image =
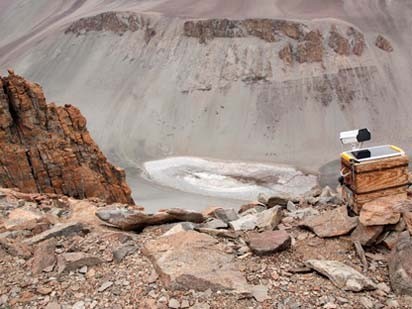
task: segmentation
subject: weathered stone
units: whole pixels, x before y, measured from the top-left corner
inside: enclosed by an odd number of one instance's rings
[[[188,231],[175,234],[150,241],[146,243],[143,252],[152,262],[162,281],[168,288],[205,291],[209,289],[214,290],[233,290],[237,292],[242,292],[249,291],[249,286],[245,279],[235,265],[233,256],[225,253],[219,245],[217,240],[210,236],[192,231]]]
[[[37,222],[42,219],[42,214],[34,211],[22,208],[16,208],[9,213],[8,220],[5,221],[4,226],[7,230],[20,230],[25,229],[30,230],[36,226]]]
[[[77,234],[85,230],[85,229],[84,225],[78,222],[71,222],[69,223],[60,223],[53,226],[52,228],[32,237],[24,240],[24,243],[31,245],[35,244],[48,239],[51,238],[64,236],[68,236],[72,234]]]
[[[268,230],[272,230],[276,228],[281,221],[282,220],[283,212],[281,207],[279,206],[272,208],[264,211],[260,213],[256,214],[257,219],[256,222],[256,226],[261,229]]]
[[[238,220],[237,220],[230,222],[229,225],[232,229],[236,231],[247,230],[252,230],[256,228],[257,223],[257,219],[256,215],[251,214],[240,217]]]
[[[37,275],[46,269],[52,269],[56,262],[55,250],[57,242],[56,240],[52,238],[44,241],[40,243],[35,247],[33,256],[32,265],[32,272]]]
[[[359,220],[363,225],[367,226],[380,225],[395,224],[399,222],[400,218],[400,213],[395,211],[396,205],[404,198],[394,196],[396,197],[385,197],[377,199],[368,203],[364,204],[360,212]]]
[[[109,281],[104,282],[98,289],[98,292],[103,292],[109,288],[113,285],[113,282]]]
[[[350,238],[354,241],[358,241],[364,246],[370,246],[374,244],[378,238],[381,233],[383,232],[384,226],[365,226],[360,223],[358,225],[352,233]]]
[[[307,208],[298,209],[289,213],[286,214],[287,216],[292,217],[297,219],[301,219],[312,216],[317,216],[319,215],[319,211],[311,207],[307,207]]]
[[[389,232],[382,240],[382,244],[387,248],[390,250],[392,250],[396,245],[397,244],[400,233],[401,232]]]
[[[393,52],[394,50],[390,41],[383,36],[382,35],[378,35],[375,42],[375,45],[379,48],[387,52]]]
[[[78,198],[93,197],[98,197],[110,202],[118,202],[133,203],[130,190],[125,181],[125,175],[124,171],[111,165],[92,139],[86,127],[86,120],[77,108],[71,105],[59,106],[47,103],[40,85],[29,82],[11,72],[8,77],[0,77],[0,158],[0,186],[8,188],[18,188],[25,192],[41,192],[63,194]]]
[[[128,255],[132,254],[137,251],[138,247],[132,243],[127,243],[113,250],[113,257],[116,262],[120,262]]]
[[[214,211],[212,215],[216,218],[221,220],[226,223],[237,220],[239,217],[237,213],[234,209],[230,208],[219,208]]]
[[[141,230],[148,226],[155,225],[159,225],[176,222],[186,222],[202,223],[206,218],[200,213],[193,211],[181,209],[172,209],[162,210],[154,214],[147,214],[139,210],[131,208],[125,208],[110,206],[96,210],[96,216],[103,221],[122,230]]]
[[[347,35],[351,38],[351,41],[352,53],[358,56],[362,55],[366,47],[365,39],[363,33],[352,27],[349,27],[347,31]]]
[[[296,206],[293,202],[289,201],[288,202],[286,207],[289,212],[293,212],[297,211],[297,207]]]
[[[214,229],[218,229],[227,228],[228,226],[228,224],[223,221],[219,219],[211,219],[204,223],[203,223],[201,227],[205,228]]]
[[[412,242],[410,234],[406,231],[401,234],[398,241],[396,245],[393,249],[390,255],[388,262],[389,275],[392,288],[396,294],[401,295],[407,295],[412,296]]]
[[[223,229],[217,229],[203,228],[199,227],[201,228],[196,228],[195,230],[201,233],[204,233],[213,236],[226,238],[235,239],[239,236],[237,232],[225,230]]]
[[[27,259],[31,257],[32,253],[29,247],[25,244],[14,240],[8,239],[0,239],[0,247],[4,250],[9,254],[13,256],[21,257]]]
[[[272,208],[276,206],[282,206],[286,207],[286,206],[288,202],[289,201],[293,199],[292,197],[286,194],[278,194],[280,195],[270,197],[268,200],[267,205],[268,208]]]
[[[290,65],[293,63],[293,51],[292,46],[293,45],[289,44],[287,45],[279,51],[279,57],[285,64]]]
[[[404,212],[402,215],[403,219],[410,234],[412,235],[412,212]]]
[[[323,275],[327,277],[338,287],[344,290],[359,292],[365,290],[372,290],[376,289],[376,285],[371,280],[354,269],[342,263],[337,261],[323,260],[309,260],[304,263],[308,266]]]
[[[183,222],[173,226],[172,228],[165,232],[162,236],[168,236],[177,233],[185,231],[193,230],[195,227],[192,223],[188,222]]]
[[[308,217],[304,219],[300,226],[308,228],[314,232],[317,236],[322,237],[332,237],[344,235],[350,232],[357,226],[358,222],[358,217],[349,217],[348,215],[346,205],[338,208],[324,213],[318,216],[314,216]]]
[[[243,205],[240,207],[238,213],[241,214],[242,214],[251,209],[257,209],[259,213],[259,211],[263,208],[266,208],[265,204],[266,202],[267,204],[267,199],[265,203],[258,202],[255,202]]]
[[[350,54],[350,45],[348,39],[347,39],[340,34],[337,29],[336,26],[333,26],[330,32],[329,36],[329,40],[328,44],[330,48],[332,48],[336,53],[340,55],[349,56]]]
[[[298,44],[297,51],[297,55],[296,55],[298,63],[307,63],[322,62],[323,60],[324,49],[323,44],[323,37],[319,30],[315,31],[312,31],[307,34],[304,39],[304,42]]]
[[[66,271],[70,271],[75,270],[84,266],[92,266],[100,264],[103,262],[101,259],[95,256],[81,252],[71,252],[67,253],[64,253],[58,256],[57,260],[58,272],[61,273]]]
[[[248,234],[248,244],[250,248],[255,254],[260,255],[270,254],[288,249],[291,245],[291,238],[287,232],[281,230],[279,231],[266,231],[262,233],[257,233],[253,232]]]
[[[252,296],[259,302],[263,302],[270,299],[272,298],[268,295],[268,287],[264,285],[258,285],[252,287]]]
[[[177,299],[171,298],[169,301],[168,306],[169,308],[176,309],[180,308],[180,303]]]

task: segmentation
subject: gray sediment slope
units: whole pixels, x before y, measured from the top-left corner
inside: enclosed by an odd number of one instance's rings
[[[390,1],[363,0],[248,1],[244,0],[206,1],[185,0],[143,1],[52,0],[12,1],[3,0],[0,12],[0,71],[12,66],[20,74],[43,85],[48,98],[61,103],[72,103],[79,106],[89,121],[88,127],[101,148],[117,163],[126,167],[139,166],[142,161],[174,155],[183,155],[292,164],[313,171],[336,158],[341,150],[337,136],[339,131],[360,127],[370,127],[375,143],[394,143],[411,152],[411,113],[412,78],[411,49],[412,3],[406,0]],[[198,38],[184,35],[184,22],[199,19],[229,18],[235,20],[250,18],[294,19],[306,29],[320,31],[323,36],[323,61],[287,64],[278,55],[289,42],[297,47],[300,42],[282,34],[274,43],[255,36],[239,37],[216,37],[202,44]],[[361,55],[339,55],[327,44],[333,25],[345,36],[350,26],[365,35],[365,49]],[[82,30],[65,33],[69,27],[85,17],[92,17],[105,12],[122,12],[114,14],[121,20],[137,19],[138,30],[128,29],[118,32],[102,27],[95,16]],[[375,47],[377,34],[383,34],[391,43],[394,51],[388,52]]]

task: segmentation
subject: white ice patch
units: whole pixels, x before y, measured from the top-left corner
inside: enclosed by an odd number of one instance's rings
[[[255,200],[259,193],[264,193],[269,196],[279,194],[286,193],[293,196],[298,196],[302,195],[310,190],[318,184],[316,175],[306,175],[292,167],[255,163],[211,160],[192,157],[171,157],[165,159],[146,162],[144,165],[146,176],[153,181],[162,185],[174,188],[182,191],[210,196],[236,199],[243,200]]]

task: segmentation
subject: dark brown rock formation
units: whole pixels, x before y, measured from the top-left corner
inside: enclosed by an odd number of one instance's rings
[[[125,181],[125,175],[124,171],[111,165],[92,139],[86,127],[86,120],[75,106],[67,105],[61,107],[54,104],[47,104],[41,87],[37,84],[31,83],[9,71],[10,75],[6,77],[0,77],[0,186],[11,188],[16,187],[25,192],[38,192],[62,194],[78,198],[98,197],[110,202],[134,203],[131,197],[131,191]]]
[[[350,45],[348,40],[344,36],[340,34],[336,28],[337,27],[332,27],[331,31],[330,32],[329,41],[328,43],[329,47],[333,49],[337,54],[348,56],[350,53]]]
[[[150,21],[137,14],[130,12],[106,12],[101,14],[93,16],[82,18],[72,24],[66,29],[65,34],[73,33],[78,36],[85,33],[93,31],[100,32],[104,31],[107,32],[112,32],[119,35],[123,35],[126,31],[134,32],[141,30],[148,31],[147,35],[151,38],[155,35],[155,31],[149,27],[150,25]]]
[[[319,30],[315,31],[310,31],[305,37],[303,42],[298,45],[297,56],[297,61],[300,63],[305,63],[322,62],[324,50],[323,45],[323,37]]]
[[[390,43],[388,39],[387,39],[381,35],[378,35],[378,36],[375,42],[375,45],[379,48],[383,50],[388,52],[392,52],[394,50],[391,43]]]
[[[353,27],[349,27],[347,31],[347,35],[349,36],[351,44],[352,52],[354,55],[361,56],[363,53],[365,49],[366,45],[364,35]]]
[[[279,53],[279,58],[283,60],[286,64],[290,64],[289,65],[293,63],[293,53],[292,46],[293,45],[289,44],[283,48]]]
[[[184,23],[184,34],[189,37],[199,38],[199,42],[203,43],[214,38],[229,38],[253,36],[257,37],[268,42],[275,42],[283,35],[296,40],[300,39],[304,35],[301,29],[303,25],[291,21],[267,19],[251,19],[239,20],[217,19],[208,19],[210,20],[188,21]]]

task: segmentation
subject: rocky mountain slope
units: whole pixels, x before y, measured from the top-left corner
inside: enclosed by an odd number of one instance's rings
[[[47,104],[41,87],[37,84],[29,82],[10,71],[8,77],[0,77],[0,187],[18,188],[24,192],[37,192],[62,194],[79,198],[98,197],[110,202],[134,203],[131,197],[131,191],[125,181],[125,171],[111,165],[94,142],[86,128],[86,120],[77,108],[71,105],[57,106],[53,103]]]
[[[58,1],[40,0],[35,3],[3,0],[0,15],[0,70],[13,65],[18,72],[44,85],[47,95],[54,100],[62,102],[76,102],[89,121],[89,128],[104,151],[122,165],[134,165],[145,159],[176,155],[206,156],[233,159],[289,163],[316,171],[322,165],[335,158],[341,149],[337,137],[338,131],[367,126],[373,131],[375,143],[395,143],[411,152],[409,135],[411,107],[410,102],[412,75],[410,55],[411,49],[410,19],[412,8],[409,1],[375,1],[335,0],[326,2],[317,0],[237,1],[230,0],[201,2],[196,0],[162,1],[111,1],[83,0]]]

